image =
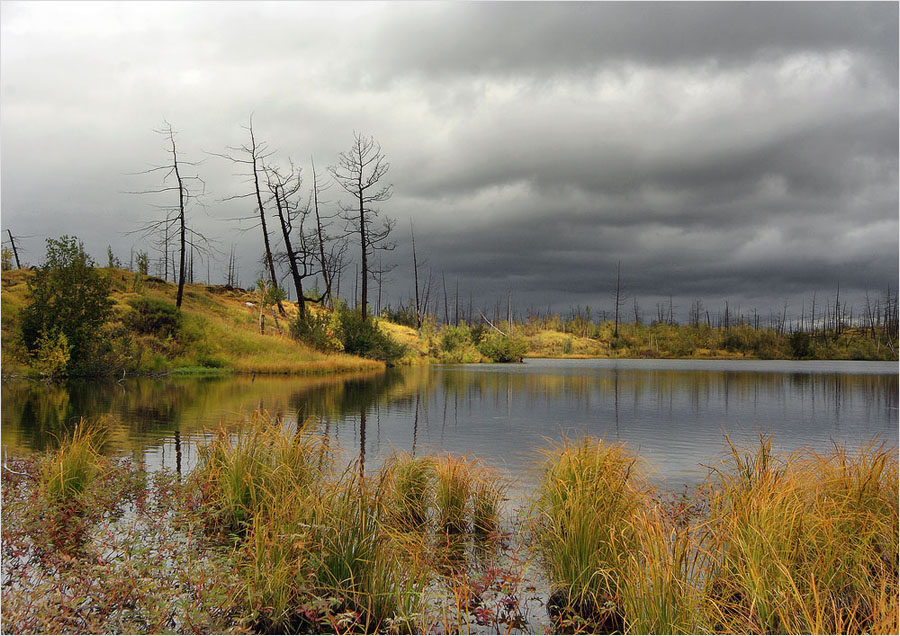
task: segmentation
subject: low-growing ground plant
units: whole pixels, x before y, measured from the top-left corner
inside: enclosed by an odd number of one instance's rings
[[[435,502],[439,528],[448,532],[465,532],[469,526],[469,501],[474,481],[472,471],[468,462],[463,458],[448,455],[438,459],[436,466],[436,483]]]
[[[308,309],[304,312],[298,313],[296,317],[290,324],[290,333],[293,338],[319,351],[340,351],[343,347],[336,334],[336,326],[331,314],[325,311],[317,312]]]
[[[506,488],[493,473],[484,469],[480,469],[476,471],[471,494],[471,507],[472,531],[478,536],[486,536],[499,531],[501,524],[501,502]]]

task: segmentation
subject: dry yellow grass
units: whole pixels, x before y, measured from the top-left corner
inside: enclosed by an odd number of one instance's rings
[[[284,302],[286,316],[278,316],[278,327],[270,311],[265,314],[265,334],[259,333],[259,313],[257,293],[201,284],[186,284],[182,309],[183,327],[177,343],[164,343],[151,336],[136,336],[140,351],[139,370],[146,371],[219,369],[225,371],[248,373],[313,374],[369,370],[383,368],[383,363],[338,353],[321,353],[294,340],[289,335],[289,323],[297,314],[296,303]],[[30,275],[28,271],[14,270],[2,272],[2,296],[3,364],[5,373],[25,371],[29,368],[27,356],[18,342],[18,314],[28,303],[27,280]],[[141,297],[153,298],[174,304],[177,286],[154,279],[145,279],[139,293],[133,291],[135,274],[120,269],[106,269],[112,281],[112,294],[115,316],[120,320],[130,309],[129,301]]]

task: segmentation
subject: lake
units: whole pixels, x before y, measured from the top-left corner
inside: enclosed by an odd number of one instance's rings
[[[371,470],[395,449],[420,453],[444,451],[478,457],[514,481],[512,493],[525,493],[533,486],[536,451],[551,441],[588,434],[629,444],[642,457],[651,480],[664,488],[677,489],[699,483],[726,449],[726,435],[737,444],[751,444],[761,432],[774,434],[774,448],[784,451],[806,448],[825,451],[834,441],[854,446],[875,441],[898,445],[898,365],[894,363],[838,362],[651,360],[530,360],[518,365],[424,366],[337,377],[132,378],[121,381],[74,381],[64,385],[17,381],[2,383],[2,442],[8,455],[28,454],[51,446],[67,425],[81,417],[111,417],[111,446],[115,451],[143,458],[149,468],[188,471],[197,462],[197,444],[221,424],[234,431],[258,408],[286,421],[305,421],[327,435],[344,460],[360,459]]]

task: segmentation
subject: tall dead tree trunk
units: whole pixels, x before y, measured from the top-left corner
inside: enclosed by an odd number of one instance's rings
[[[319,186],[314,163],[311,159],[313,182],[312,192],[313,200],[313,208],[316,220],[316,231],[320,266],[323,279],[323,285],[325,289],[329,307],[333,308],[333,300],[331,292],[331,287],[329,269],[325,253],[325,240],[319,206]]]
[[[415,299],[416,307],[416,317],[417,329],[421,330],[421,312],[419,294],[418,267],[416,252],[414,230],[412,220],[410,220],[410,224],[412,241],[412,247],[414,270]]]
[[[21,266],[18,254],[13,235],[9,229],[7,231],[16,263],[17,269],[21,269]]]
[[[177,270],[177,286],[176,307],[181,308],[183,301],[187,262],[187,249],[190,245],[192,256],[195,246],[204,254],[209,248],[209,243],[203,235],[188,227],[186,209],[190,200],[196,196],[187,183],[195,181],[204,186],[202,179],[195,175],[185,175],[181,169],[185,166],[196,166],[196,163],[182,161],[179,157],[174,131],[169,123],[165,121],[165,128],[155,131],[166,139],[170,161],[165,164],[154,167],[139,174],[164,173],[162,187],[132,193],[139,194],[157,194],[177,191],[178,195],[177,205],[163,206],[165,213],[165,219],[149,222],[137,231],[145,235],[154,234],[158,237],[162,233],[162,244],[164,255],[164,277],[168,281],[169,263],[169,240],[174,236],[178,237],[179,263]],[[174,177],[174,184],[165,185],[169,177]],[[176,275],[175,267],[173,259],[172,274]]]
[[[615,300],[614,336],[614,338],[618,338],[619,312],[622,305],[621,292],[620,260],[619,262],[618,260],[616,268],[616,277]]]
[[[271,248],[266,224],[265,213],[261,195],[261,190],[259,180],[259,160],[251,116],[249,126],[249,131],[251,139],[251,157],[253,173],[254,186],[262,232],[263,234],[266,258],[268,263],[272,287],[277,289],[277,276],[275,271]],[[279,312],[284,315],[285,311],[280,300],[278,300],[277,304]]]
[[[268,233],[259,175],[265,161],[272,153],[267,151],[267,144],[263,142],[256,142],[252,114],[249,119],[249,125],[245,128],[250,134],[250,145],[242,145],[238,147],[228,147],[228,150],[243,154],[243,156],[215,153],[209,153],[235,163],[245,165],[248,171],[247,176],[252,178],[253,192],[227,197],[225,201],[247,198],[254,198],[256,207],[253,218],[258,220],[263,235],[265,263],[269,271],[271,286],[277,289],[277,277]],[[280,298],[277,303],[279,313],[286,315]]]
[[[353,145],[349,151],[340,154],[338,165],[330,168],[331,173],[338,184],[355,199],[353,206],[342,206],[344,217],[353,227],[354,232],[359,236],[361,288],[360,293],[361,314],[364,320],[368,317],[368,279],[372,271],[369,261],[369,257],[374,249],[393,249],[394,245],[385,241],[393,228],[393,221],[385,217],[382,228],[376,230],[371,225],[378,212],[372,205],[390,199],[392,186],[379,187],[379,183],[386,174],[390,167],[381,151],[381,147],[370,137],[364,137],[355,133]]]
[[[185,212],[185,191],[178,163],[176,146],[171,127],[169,127],[169,135],[171,146],[173,169],[177,184],[179,197],[178,216],[180,239],[180,258],[178,288],[176,302],[176,307],[180,308],[182,304],[185,279],[185,256],[186,235]]]

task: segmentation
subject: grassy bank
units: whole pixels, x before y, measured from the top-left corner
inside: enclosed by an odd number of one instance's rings
[[[152,277],[142,277],[124,270],[107,268],[103,271],[110,279],[114,318],[104,327],[102,335],[112,343],[103,370],[110,374],[176,372],[185,374],[248,373],[313,374],[369,370],[383,367],[382,363],[340,353],[322,353],[291,338],[288,325],[297,312],[295,303],[284,302],[286,314],[275,319],[270,311],[265,312],[265,330],[260,334],[258,293],[198,284],[186,284],[180,322],[175,330],[144,328],[133,320],[136,301],[174,305],[177,286]],[[39,365],[24,347],[20,330],[22,312],[29,302],[27,281],[34,273],[24,270],[11,270],[2,272],[2,362],[5,375],[37,374]]]
[[[733,449],[695,493],[675,495],[656,491],[643,479],[642,461],[625,446],[589,439],[564,442],[542,451],[539,487],[519,513],[502,504],[504,484],[488,469],[469,457],[395,455],[378,467],[336,466],[326,440],[309,428],[294,429],[260,415],[240,433],[214,435],[202,449],[200,465],[192,474],[146,473],[140,465],[104,456],[102,429],[81,427],[55,450],[33,459],[12,461],[3,473],[4,630],[16,632],[305,632],[356,633],[561,631],[596,633],[897,633],[898,506],[896,449],[875,447],[775,456],[766,437],[753,449]],[[547,583],[534,585],[538,571]]]
[[[416,349],[433,361],[449,363],[502,361],[503,351],[515,351],[514,357],[590,358],[737,359],[868,360],[897,360],[897,333],[890,336],[880,333],[873,339],[869,331],[859,328],[846,328],[839,333],[784,333],[771,329],[757,329],[749,325],[737,325],[730,328],[671,324],[620,324],[617,336],[612,322],[590,323],[537,319],[524,322],[501,322],[494,327],[479,325],[475,327],[438,325],[428,321],[423,326]]]

